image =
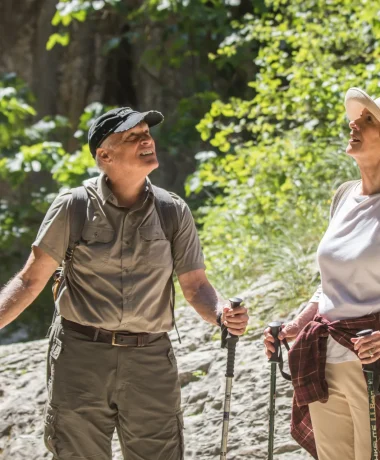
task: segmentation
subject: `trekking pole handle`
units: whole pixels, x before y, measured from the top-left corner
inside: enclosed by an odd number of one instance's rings
[[[240,306],[240,305],[243,301],[243,300],[237,297],[233,297],[229,299],[230,304],[232,309],[234,309]],[[239,337],[234,335],[228,332],[227,337],[227,339],[234,337]]]
[[[234,369],[235,361],[236,345],[239,340],[239,336],[232,334],[228,332],[226,337],[226,341],[228,350],[227,359],[227,364],[226,377],[234,377]],[[239,307],[243,300],[236,297],[234,297],[229,299],[232,309]]]
[[[279,351],[280,349],[280,340],[278,339],[278,335],[281,329],[282,323],[277,321],[273,321],[275,322],[270,322],[268,325],[270,329],[271,335],[273,336],[275,340],[274,345],[275,351],[269,359],[268,361],[272,363],[279,363],[280,361]]]
[[[360,331],[355,335],[358,337],[363,337],[369,335],[370,335],[374,332],[373,331],[372,329],[368,329]]]
[[[233,297],[229,299],[230,304],[233,309],[239,307],[242,302],[243,302],[243,300],[237,297]]]

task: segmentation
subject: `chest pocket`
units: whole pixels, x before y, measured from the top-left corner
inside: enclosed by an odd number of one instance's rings
[[[75,252],[75,257],[81,264],[95,266],[107,264],[109,259],[111,249],[113,245],[115,234],[114,230],[110,227],[99,226],[88,223],[86,223],[82,232],[82,240]]]
[[[152,225],[148,226],[139,227],[139,231],[141,248],[141,254],[143,258],[142,262],[153,267],[166,267],[172,264],[171,243],[166,238],[164,233],[160,225]]]

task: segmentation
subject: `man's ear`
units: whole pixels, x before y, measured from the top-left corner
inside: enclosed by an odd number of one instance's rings
[[[109,154],[108,150],[103,148],[97,148],[96,152],[96,156],[97,156],[99,162],[104,164],[108,164],[112,162],[112,158]]]

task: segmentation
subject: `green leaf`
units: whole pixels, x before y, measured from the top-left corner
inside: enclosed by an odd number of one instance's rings
[[[55,33],[50,36],[46,45],[46,50],[51,50],[56,44],[60,44],[62,46],[67,46],[69,42],[70,38],[70,36],[68,32],[63,34]]]

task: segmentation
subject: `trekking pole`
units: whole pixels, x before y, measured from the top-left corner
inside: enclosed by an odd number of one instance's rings
[[[375,396],[376,396],[374,384],[374,362],[369,364],[362,365],[363,371],[366,375],[367,379],[367,386],[369,405],[370,428],[371,436],[371,460],[378,460],[377,437],[376,414],[376,405]],[[371,329],[361,331],[356,334],[357,337],[363,337],[372,334],[373,330]]]
[[[272,355],[270,359],[267,361],[271,363],[270,393],[269,421],[268,455],[268,460],[273,460],[274,436],[274,426],[275,410],[276,388],[276,375],[277,365],[281,360],[279,353],[280,347],[280,342],[278,338],[278,335],[281,329],[282,323],[280,322],[272,322],[268,324],[271,334],[275,340],[274,345],[275,351]]]
[[[225,327],[225,330],[222,329],[222,349],[227,346],[228,352],[227,358],[226,383],[224,407],[224,411],[222,433],[220,460],[226,460],[227,450],[227,444],[231,397],[232,387],[232,380],[234,376],[235,353],[236,349],[236,345],[239,340],[238,336],[229,333]],[[235,297],[229,299],[232,309],[237,308],[242,303],[242,299]]]

